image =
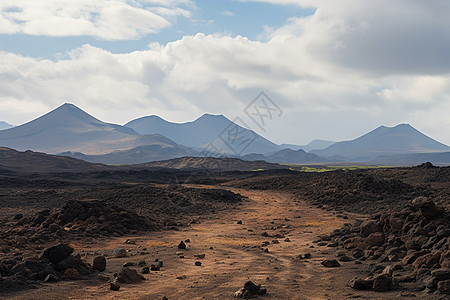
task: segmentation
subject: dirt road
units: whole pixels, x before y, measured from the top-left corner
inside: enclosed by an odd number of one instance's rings
[[[321,234],[328,234],[345,223],[351,221],[336,216],[333,212],[311,207],[302,200],[295,199],[291,194],[266,191],[251,191],[236,189],[230,189],[234,192],[240,193],[248,198],[237,210],[221,213],[207,219],[201,219],[198,223],[179,231],[154,232],[141,236],[114,238],[93,244],[77,243],[73,244],[77,251],[84,251],[86,260],[90,262],[97,254],[106,254],[108,262],[107,269],[104,274],[112,277],[125,262],[138,262],[144,260],[149,264],[158,259],[164,262],[164,267],[145,276],[147,280],[140,284],[127,285],[122,283],[120,291],[110,291],[108,283],[100,280],[83,280],[46,284],[38,290],[26,291],[17,294],[13,299],[162,299],[164,295],[169,299],[232,299],[235,291],[242,287],[245,281],[249,280],[267,287],[268,293],[260,299],[343,299],[350,298],[389,299],[396,298],[397,292],[379,294],[367,291],[363,292],[355,291],[345,286],[346,282],[356,275],[362,275],[359,270],[365,266],[356,266],[354,262],[342,263],[342,267],[330,269],[323,267],[320,263],[323,259],[333,257],[336,249],[311,243]],[[129,258],[113,258],[109,256],[114,248],[125,248],[129,250]],[[179,241],[189,239],[186,250],[177,249]],[[299,259],[297,255],[311,253],[311,259]],[[123,244],[127,239],[131,239],[136,244]],[[195,258],[196,254],[206,254],[203,259]],[[196,266],[195,261],[200,261],[202,265]],[[261,236],[265,231],[269,236]],[[270,243],[262,248],[264,242]]]

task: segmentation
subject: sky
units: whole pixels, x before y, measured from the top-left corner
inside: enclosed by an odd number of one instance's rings
[[[392,126],[402,123],[408,123],[430,136],[450,146],[450,2],[446,0],[423,1],[419,0],[219,0],[42,0],[1,0],[0,5],[0,120],[19,126],[67,102],[73,103],[101,120],[121,124],[145,115],[158,115],[169,121],[178,122],[192,121],[205,113],[222,114],[232,120],[237,120],[276,143],[304,144],[314,139],[341,141],[353,139],[381,125]],[[249,111],[257,106],[262,91],[279,110],[262,127]]]

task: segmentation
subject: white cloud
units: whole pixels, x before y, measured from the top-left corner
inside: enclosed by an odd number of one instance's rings
[[[267,137],[279,142],[303,143],[313,138],[350,139],[382,124],[390,126],[404,121],[426,129],[428,133],[449,144],[448,117],[450,86],[450,71],[447,67],[450,55],[447,46],[450,26],[445,26],[450,7],[442,1],[436,1],[436,6],[426,5],[419,1],[399,1],[394,5],[383,0],[375,1],[344,1],[320,1],[313,16],[291,19],[285,26],[270,31],[265,42],[248,40],[244,37],[196,34],[165,45],[153,44],[147,50],[123,54],[115,54],[87,45],[71,52],[69,58],[52,61],[24,57],[10,53],[0,53],[0,119],[16,124],[21,122],[6,116],[18,114],[34,117],[29,111],[21,112],[22,107],[34,107],[40,114],[64,101],[70,100],[107,121],[125,122],[134,117],[156,113],[173,121],[188,121],[204,112],[224,113],[231,118],[242,115],[242,109],[262,90],[266,90],[284,111],[284,118],[267,129]],[[306,6],[306,1],[297,1]]]
[[[98,39],[111,40],[125,40],[136,39],[144,35],[158,32],[162,29],[171,25],[169,18],[180,17],[190,18],[190,12],[178,5],[189,5],[191,1],[182,1],[114,0],[48,0],[44,1],[24,0],[2,0],[0,4],[0,34],[15,34],[20,33],[29,35],[62,37],[69,36],[91,36]]]
[[[225,16],[232,17],[236,15],[232,12],[227,10],[226,10],[222,12],[222,15]]]

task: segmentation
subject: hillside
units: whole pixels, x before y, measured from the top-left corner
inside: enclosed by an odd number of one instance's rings
[[[287,169],[288,167],[272,163],[268,163],[264,161],[246,161],[235,158],[224,158],[202,157],[183,157],[169,160],[153,162],[140,165],[138,167],[153,168],[158,167],[165,168],[189,170],[203,170],[226,171],[245,171],[264,170],[283,169]]]
[[[24,172],[32,173],[39,172],[89,172],[107,169],[107,166],[89,163],[84,161],[72,158],[52,155],[37,152],[29,151],[22,152],[7,148],[1,146],[0,151],[0,169],[5,170]]]

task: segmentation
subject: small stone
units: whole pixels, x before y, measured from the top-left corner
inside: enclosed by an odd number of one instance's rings
[[[199,261],[196,261],[195,264],[195,266],[200,266],[203,264]]]
[[[111,282],[110,285],[110,290],[117,291],[120,289],[120,285],[114,282]]]
[[[186,249],[186,244],[182,241],[181,241],[178,246],[179,249]]]
[[[158,265],[153,264],[150,266],[150,270],[153,271],[160,271],[160,266]]]
[[[243,224],[242,220],[240,220],[236,222],[238,223],[236,224]]]
[[[339,267],[340,265],[338,261],[334,259],[330,260],[325,260],[321,262],[322,265],[328,268],[330,268]]]
[[[93,264],[93,269],[98,271],[103,272],[106,268],[106,258],[103,256],[99,256],[95,258],[94,257]]]
[[[186,239],[185,242],[186,243],[190,243],[191,242],[190,239]]]
[[[290,242],[292,241],[288,238],[287,238],[283,241],[286,242]]]
[[[142,274],[149,274],[150,272],[150,268],[148,267],[143,267],[141,271]]]
[[[201,259],[205,258],[205,254],[197,254],[193,256],[197,258],[199,259]]]
[[[354,289],[363,290],[369,290],[372,288],[374,280],[372,279],[362,279],[354,278],[349,282],[348,286]]]
[[[180,275],[176,277],[176,279],[181,280],[187,278],[187,276],[185,275]]]

